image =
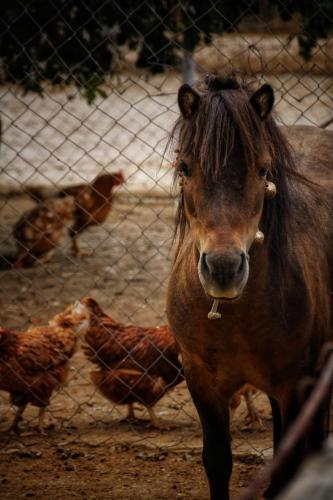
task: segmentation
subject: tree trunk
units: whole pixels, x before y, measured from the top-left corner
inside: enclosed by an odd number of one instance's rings
[[[189,52],[185,50],[183,52],[183,57],[181,65],[181,67],[183,83],[188,83],[186,84],[192,85],[196,78],[195,69],[195,64],[194,62],[192,53]]]

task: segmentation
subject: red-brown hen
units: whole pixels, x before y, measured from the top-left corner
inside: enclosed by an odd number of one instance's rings
[[[72,240],[72,248],[74,255],[86,254],[79,249],[77,238],[84,230],[93,225],[97,225],[103,223],[109,214],[112,206],[113,196],[112,192],[115,187],[125,182],[124,174],[120,171],[116,173],[108,173],[97,176],[93,182],[89,185],[85,184],[73,186],[63,189],[58,195],[64,197],[69,196],[74,197],[74,222],[68,233]]]
[[[10,395],[11,403],[18,407],[11,429],[17,432],[19,422],[28,403],[40,408],[38,429],[43,433],[43,421],[45,410],[54,391],[62,385],[67,379],[70,359],[74,354],[79,333],[85,333],[89,324],[89,313],[81,303],[77,303],[68,307],[62,312],[58,314],[45,326],[32,327],[24,332],[19,332],[0,327],[0,390],[7,391]]]
[[[162,427],[153,411],[153,407],[165,393],[183,380],[183,373],[179,358],[179,350],[169,326],[151,327],[143,327],[135,325],[124,325],[105,314],[93,298],[84,298],[83,303],[91,312],[90,327],[85,336],[86,344],[83,348],[88,359],[98,365],[98,370],[91,373],[92,381],[103,395],[108,399],[117,404],[129,404],[129,418],[134,417],[133,403],[138,402],[145,406],[149,412],[151,424],[155,427]]]

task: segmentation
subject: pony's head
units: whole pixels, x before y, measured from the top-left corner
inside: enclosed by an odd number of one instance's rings
[[[284,190],[284,183],[277,169],[281,161],[281,152],[286,146],[271,115],[274,99],[273,89],[267,83],[257,90],[234,75],[224,77],[209,73],[192,87],[186,84],[179,89],[178,102],[181,114],[174,131],[177,141],[176,177],[180,179],[181,193],[178,215],[178,228],[181,242],[189,234],[198,251],[198,272],[201,283],[206,293],[213,298],[234,299],[240,296],[247,282],[249,273],[249,252],[258,235],[259,224],[263,224],[264,199],[268,192],[268,182],[280,177],[280,187]],[[278,151],[278,141],[282,141],[282,150]]]

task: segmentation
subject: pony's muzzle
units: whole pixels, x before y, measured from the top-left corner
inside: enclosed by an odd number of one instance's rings
[[[222,254],[211,251],[205,252],[201,252],[198,267],[199,277],[202,285],[206,293],[212,297],[217,298],[233,299],[238,297],[242,292],[247,282],[249,269],[248,260],[248,256],[244,251],[235,249]]]

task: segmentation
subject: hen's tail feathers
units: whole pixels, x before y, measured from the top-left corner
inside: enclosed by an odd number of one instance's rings
[[[42,187],[32,186],[30,187],[25,189],[24,192],[27,195],[37,204],[42,203],[51,198],[57,197],[57,190],[53,187]]]

